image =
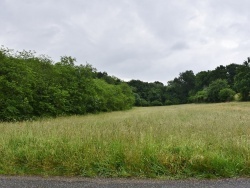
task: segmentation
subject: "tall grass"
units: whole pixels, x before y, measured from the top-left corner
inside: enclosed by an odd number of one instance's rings
[[[55,175],[92,177],[96,176],[111,177],[160,177],[175,178],[198,177],[225,177],[250,176],[250,103],[224,103],[222,104],[213,104],[185,105],[161,107],[135,108],[129,111],[106,113],[95,115],[64,117],[53,119],[46,119],[34,122],[0,123],[0,174],[23,175]]]

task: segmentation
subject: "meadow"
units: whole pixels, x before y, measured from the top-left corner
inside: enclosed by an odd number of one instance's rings
[[[173,179],[194,177],[199,178],[234,177],[250,176],[250,103],[233,102],[231,103],[205,104],[193,104],[158,107],[141,107],[126,111],[80,116],[61,117],[53,119],[43,119],[38,121],[30,122],[0,123],[0,174],[9,175],[27,175],[60,176],[108,177],[166,178]]]

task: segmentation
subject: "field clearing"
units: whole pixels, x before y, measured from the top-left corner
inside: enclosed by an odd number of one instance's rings
[[[0,123],[0,174],[17,175],[50,175],[98,177],[132,177],[183,178],[194,177],[198,178],[250,176],[250,103],[234,103],[206,104],[194,104],[160,107],[135,108],[128,111],[105,113],[95,115],[62,117],[54,119],[46,119],[34,122]]]

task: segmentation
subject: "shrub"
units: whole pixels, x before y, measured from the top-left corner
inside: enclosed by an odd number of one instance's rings
[[[200,103],[208,101],[207,100],[208,94],[206,89],[205,89],[201,91],[198,91],[194,97],[192,98],[193,102],[197,102]]]
[[[149,106],[149,102],[146,100],[142,98],[141,101],[141,106],[145,106],[143,107],[148,106]]]
[[[166,100],[165,103],[165,105],[172,105],[173,104],[170,100]]]
[[[207,98],[208,102],[219,102],[221,101],[219,97],[219,92],[224,89],[227,88],[229,88],[229,86],[226,80],[218,79],[214,81],[209,85],[209,86],[207,90],[207,95],[208,93]]]
[[[149,104],[152,106],[162,106],[163,105],[160,101],[156,100],[153,101]]]
[[[228,101],[232,101],[234,98],[234,94],[235,96],[236,92],[229,88],[227,88],[220,90],[219,95],[219,97],[220,101],[224,102]]]

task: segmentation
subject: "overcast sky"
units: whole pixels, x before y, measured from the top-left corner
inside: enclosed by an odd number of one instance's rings
[[[45,54],[51,57],[54,61],[58,61],[61,56],[68,55],[76,58],[78,64],[85,64],[86,61],[94,66],[99,71],[105,71],[109,74],[125,80],[136,79],[149,82],[160,81],[165,84],[179,75],[179,73],[188,70],[192,70],[196,73],[203,70],[211,70],[220,65],[226,65],[232,63],[242,63],[250,54],[250,0],[244,0],[0,0],[0,44],[15,50],[34,50],[39,54]]]

